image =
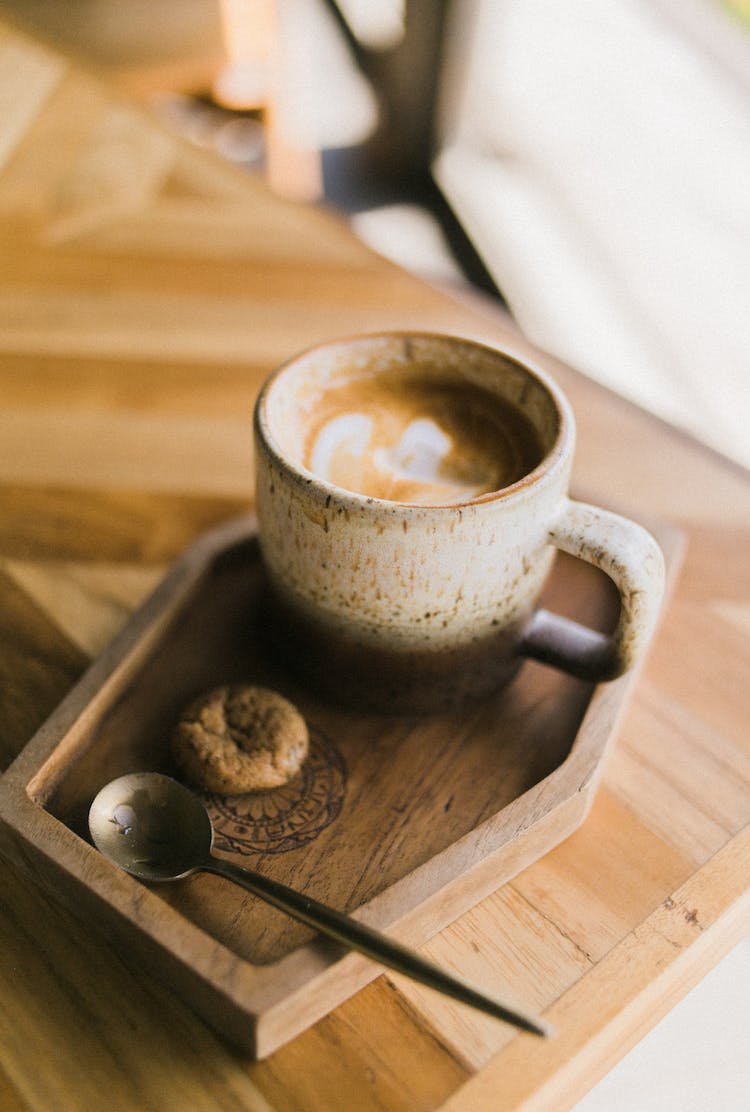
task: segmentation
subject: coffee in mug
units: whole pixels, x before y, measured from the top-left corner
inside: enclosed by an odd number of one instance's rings
[[[256,490],[261,549],[273,598],[273,626],[292,663],[309,684],[334,699],[396,712],[440,710],[486,695],[507,683],[527,656],[592,680],[609,680],[629,667],[651,634],[663,589],[663,558],[654,540],[638,525],[610,512],[570,500],[567,493],[574,448],[574,420],[567,400],[549,375],[509,354],[462,338],[420,333],[386,333],[331,342],[297,356],[272,375],[260,393],[255,412]],[[615,581],[621,596],[621,616],[612,638],[537,608],[557,547],[598,566]]]
[[[301,416],[301,426],[288,441],[289,454],[313,474],[345,490],[384,500],[416,504],[447,504],[464,502],[515,483],[539,464],[545,450],[535,427],[520,409],[470,383],[440,378],[416,367],[389,369],[334,385],[322,393]]]

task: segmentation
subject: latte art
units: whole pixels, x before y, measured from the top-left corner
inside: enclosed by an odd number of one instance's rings
[[[543,455],[535,432],[522,414],[499,399],[469,384],[413,378],[395,383],[386,374],[332,387],[318,398],[307,425],[303,464],[319,477],[347,490],[386,500],[425,505],[462,503],[512,484],[535,467]]]
[[[407,425],[397,443],[386,446],[372,446],[376,423],[372,417],[358,412],[335,417],[322,428],[312,446],[310,468],[319,476],[339,486],[387,499],[415,503],[428,503],[464,501],[496,488],[499,478],[484,461],[478,461],[473,468],[465,467],[459,469],[450,461],[454,442],[431,418],[417,418]]]

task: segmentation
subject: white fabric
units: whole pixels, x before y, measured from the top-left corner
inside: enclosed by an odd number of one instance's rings
[[[461,60],[447,84],[445,142],[435,173],[530,339],[750,467],[750,125],[744,89],[644,0],[482,0],[456,5],[462,21],[473,8],[473,33],[453,38]]]

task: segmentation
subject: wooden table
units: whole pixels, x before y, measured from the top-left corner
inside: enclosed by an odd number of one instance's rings
[[[593,499],[637,508],[638,514],[677,524],[688,540],[684,563],[655,643],[631,698],[592,813],[575,834],[428,942],[425,953],[476,980],[511,986],[521,999],[537,1001],[560,1031],[553,1041],[519,1035],[394,977],[382,976],[264,1062],[251,1062],[217,1037],[169,990],[151,982],[106,938],[93,934],[8,864],[0,864],[0,1105],[3,1109],[340,1108],[563,1109],[581,1095],[750,928],[750,685],[750,485],[745,474],[565,367],[546,359],[573,401],[580,422],[575,487]],[[433,289],[369,253],[333,215],[278,200],[259,183],[162,133],[151,120],[60,58],[6,30],[0,32],[0,398],[0,673],[0,769],[7,766],[189,541],[252,504],[249,416],[258,386],[273,365],[313,341],[359,330],[408,327],[460,332],[524,352],[531,349],[490,304]]]

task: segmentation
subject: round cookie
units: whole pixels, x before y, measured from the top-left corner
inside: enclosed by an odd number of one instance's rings
[[[308,753],[309,738],[305,720],[292,703],[273,690],[259,686],[231,685],[217,688],[193,700],[181,714],[172,737],[172,752],[181,772],[195,785],[207,790],[223,794],[238,794],[282,786],[298,772]]]

